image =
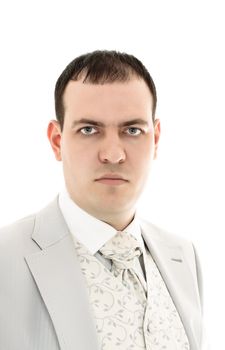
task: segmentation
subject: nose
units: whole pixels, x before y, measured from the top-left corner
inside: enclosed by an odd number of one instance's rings
[[[126,154],[123,145],[121,141],[117,135],[111,133],[110,135],[106,136],[104,141],[102,141],[101,147],[99,151],[99,160],[104,163],[110,163],[114,164],[118,163],[122,163],[124,162],[126,158]]]

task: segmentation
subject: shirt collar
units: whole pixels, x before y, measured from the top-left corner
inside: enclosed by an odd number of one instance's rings
[[[70,197],[65,187],[59,194],[59,206],[62,213],[72,236],[82,243],[93,255],[109,240],[117,233],[117,230],[110,225],[96,218],[89,214],[78,206]],[[144,248],[143,240],[141,234],[141,229],[136,213],[132,221],[123,231],[133,235],[138,241],[142,249]]]

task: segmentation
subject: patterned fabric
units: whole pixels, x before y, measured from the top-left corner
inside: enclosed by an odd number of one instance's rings
[[[170,350],[190,350],[189,342],[184,328],[177,310],[170,295],[159,271],[148,250],[145,256],[144,254],[144,262],[147,267],[148,303],[144,321],[147,326],[148,332],[145,333],[146,347],[147,350],[159,350],[163,349]]]
[[[146,305],[146,292],[147,288],[146,283],[143,278],[138,272],[137,267],[139,263],[138,259],[142,252],[137,240],[131,235],[125,232],[118,231],[116,235],[110,240],[99,250],[105,258],[112,260],[112,267],[111,271],[114,275],[123,285],[127,287],[132,294],[142,303],[143,307]]]
[[[119,233],[114,237],[113,252],[107,252],[107,244],[103,248],[103,252],[108,254],[113,254],[113,258],[112,271],[110,271],[75,238],[74,241],[83,274],[86,280],[90,301],[95,319],[96,329],[99,340],[99,349],[104,350],[137,350],[141,349],[150,350],[190,350],[189,343],[184,329],[178,313],[175,307],[164,282],[157,267],[148,251],[144,252],[144,263],[146,271],[147,284],[143,285],[144,279],[137,276],[134,280],[135,270],[135,258],[132,261],[133,255],[136,259],[140,253],[140,249],[134,246],[130,247],[131,242],[130,237],[125,242],[125,253],[121,246],[122,242],[120,238],[125,237]],[[126,262],[121,260],[121,253],[125,255]],[[115,255],[115,251],[120,252],[116,259]],[[123,230],[123,235],[126,234]]]

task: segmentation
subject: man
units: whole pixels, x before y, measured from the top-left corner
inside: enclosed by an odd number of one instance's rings
[[[66,188],[43,210],[2,229],[0,233],[0,349],[5,350],[57,350],[138,349],[201,350],[203,345],[202,334],[201,278],[196,255],[192,243],[169,233],[136,216],[136,204],[147,180],[153,161],[156,157],[160,135],[160,122],[155,116],[157,98],[155,86],[149,73],[140,61],[133,56],[113,51],[96,51],[78,57],[67,66],[56,83],[55,94],[56,120],[51,120],[48,126],[48,137],[56,159],[62,162]]]

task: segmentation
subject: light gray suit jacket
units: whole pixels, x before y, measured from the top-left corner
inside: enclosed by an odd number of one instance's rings
[[[27,217],[15,223],[0,230],[0,350],[98,350],[97,338],[92,311],[88,298],[85,282],[78,260],[72,238],[58,205],[58,198],[56,198],[48,206],[36,214]],[[202,311],[201,278],[196,254],[192,243],[176,236],[170,234],[142,219],[141,224],[144,239],[159,269],[176,306],[182,320],[189,339],[191,350],[200,350],[202,339]]]

